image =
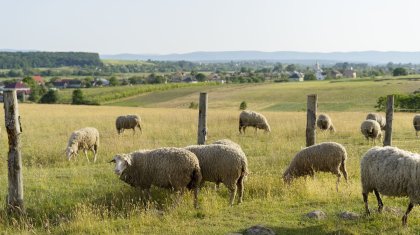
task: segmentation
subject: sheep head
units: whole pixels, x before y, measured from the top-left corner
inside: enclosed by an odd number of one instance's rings
[[[69,161],[74,155],[75,157],[78,153],[78,149],[77,146],[71,145],[73,146],[68,146],[65,151],[66,152],[66,156],[68,159]]]
[[[109,162],[112,162],[116,164],[115,166],[114,173],[118,175],[121,175],[127,167],[132,165],[132,160],[131,155],[127,154],[117,154],[119,155],[115,155],[113,159]]]

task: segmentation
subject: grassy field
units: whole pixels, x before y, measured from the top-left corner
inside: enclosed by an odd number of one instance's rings
[[[369,217],[364,216],[356,220],[343,220],[338,217],[339,212],[348,211],[364,214],[359,172],[360,157],[372,146],[365,141],[360,132],[360,124],[376,101],[376,97],[393,92],[404,92],[418,89],[419,85],[416,81],[391,81],[378,82],[302,83],[220,86],[204,88],[209,92],[208,130],[208,142],[224,138],[230,138],[241,145],[248,157],[250,173],[245,184],[244,203],[228,207],[228,192],[224,186],[216,192],[210,182],[199,193],[200,209],[193,209],[192,194],[186,194],[179,205],[174,205],[175,197],[168,191],[157,188],[152,189],[153,201],[145,208],[139,198],[138,192],[118,179],[108,161],[117,153],[125,153],[140,149],[168,146],[184,146],[196,143],[198,111],[184,108],[183,104],[198,100],[198,91],[181,88],[179,95],[173,90],[148,94],[141,107],[49,105],[20,104],[22,126],[22,149],[25,202],[27,214],[24,218],[17,220],[6,215],[4,208],[0,206],[0,234],[24,233],[83,234],[140,234],[226,234],[232,232],[241,232],[252,225],[263,224],[282,234],[364,234],[368,233],[401,234],[420,233],[420,211],[416,206],[410,215],[407,229],[401,226],[401,217],[408,203],[408,198],[383,197],[386,209],[383,214],[374,213]],[[349,155],[347,165],[350,181],[340,183],[339,192],[335,191],[336,177],[331,174],[316,174],[315,179],[299,179],[290,186],[285,185],[281,179],[282,173],[296,153],[305,146],[306,113],[299,108],[269,108],[284,102],[303,104],[308,93],[319,93],[319,111],[328,111],[337,129],[337,133],[317,132],[317,142],[334,141],[344,144]],[[69,162],[63,154],[71,131],[86,126],[95,126],[101,133],[98,163],[88,163],[83,155]],[[245,135],[238,135],[239,102],[246,99],[250,108],[262,111],[270,122],[272,132],[267,135],[259,131],[256,136],[251,128]],[[393,128],[393,144],[406,150],[419,152],[420,148],[411,124],[413,113],[395,113]],[[114,125],[116,115],[138,113],[144,122],[143,134],[134,135],[129,131],[118,137]],[[3,201],[7,192],[7,136],[2,125],[0,136],[0,197]],[[327,219],[318,221],[305,218],[304,214],[317,209],[327,212]],[[375,197],[371,194],[369,198],[371,209],[376,207]],[[339,109],[341,103],[350,103],[346,109]],[[3,114],[0,110],[0,122],[4,123]],[[328,101],[336,105],[325,106]]]

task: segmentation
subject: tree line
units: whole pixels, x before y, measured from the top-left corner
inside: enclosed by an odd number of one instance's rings
[[[66,66],[102,66],[102,63],[99,57],[99,53],[73,52],[0,52],[0,69],[14,69],[37,68],[54,68]]]

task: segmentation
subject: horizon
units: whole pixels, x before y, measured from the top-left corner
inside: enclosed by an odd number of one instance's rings
[[[152,1],[136,1],[124,0],[117,2],[110,0],[95,0],[89,1],[75,0],[70,2],[49,0],[32,1],[28,0],[16,1],[8,1],[0,0],[5,10],[0,16],[0,26],[5,36],[0,38],[0,47],[14,50],[57,51],[77,51],[96,52],[100,54],[148,54],[155,55],[182,54],[196,52],[250,51],[272,52],[285,51],[319,53],[371,51],[384,51],[413,52],[420,51],[420,32],[416,31],[416,17],[420,2],[413,0],[403,0],[396,2],[389,0],[373,0],[369,1],[355,0],[347,5],[334,0],[321,0],[316,2],[309,0],[261,0],[233,0],[229,1],[215,0],[194,1],[190,0],[179,0],[175,2],[162,0]]]

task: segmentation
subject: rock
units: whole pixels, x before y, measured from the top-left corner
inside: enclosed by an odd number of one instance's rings
[[[325,219],[327,217],[325,212],[324,212],[320,210],[316,210],[311,212],[310,212],[307,214],[305,215],[309,218],[321,220],[319,219]]]
[[[340,218],[348,220],[354,220],[360,218],[360,215],[356,213],[352,212],[345,211],[345,212],[340,213],[339,216]]]
[[[260,225],[256,225],[249,228],[242,234],[247,235],[275,235],[275,233],[272,229],[264,227],[265,226]]]

